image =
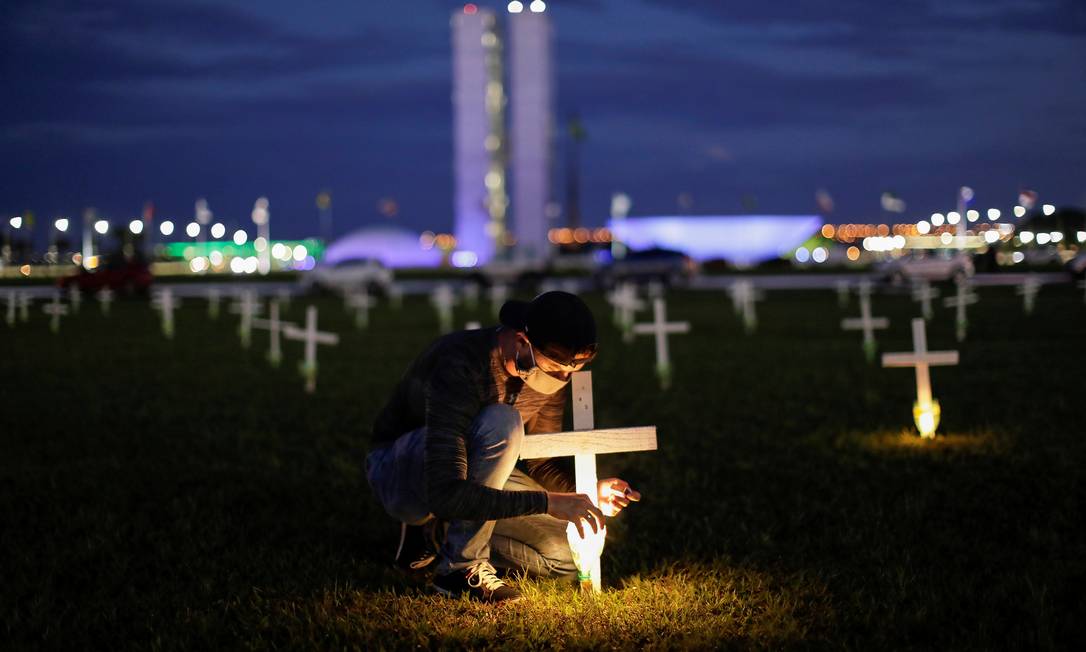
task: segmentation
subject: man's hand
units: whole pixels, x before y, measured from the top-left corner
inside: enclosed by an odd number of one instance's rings
[[[604,515],[608,517],[615,516],[631,502],[641,501],[641,494],[637,491],[632,489],[628,483],[618,478],[608,478],[598,481],[598,494],[600,507]]]
[[[548,508],[547,513],[551,516],[574,524],[581,538],[585,536],[581,520],[587,521],[593,532],[598,532],[604,522],[604,513],[592,503],[588,496],[584,494],[548,492]]]

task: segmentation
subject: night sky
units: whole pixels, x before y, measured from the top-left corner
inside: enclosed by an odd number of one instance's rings
[[[578,112],[585,128],[582,211],[589,225],[603,224],[614,190],[631,194],[634,215],[677,212],[680,193],[686,193],[689,213],[816,213],[815,191],[826,187],[837,201],[833,221],[883,221],[878,195],[890,189],[907,201],[909,220],[952,209],[958,185],[974,186],[978,208],[1013,206],[1021,186],[1038,190],[1043,202],[1086,205],[1086,3],[1081,0],[795,1],[551,0],[549,10],[557,28],[558,118]],[[323,2],[220,0],[216,2],[4,0],[0,36],[3,99],[0,103],[0,211],[7,216],[31,208],[42,218],[78,214],[89,205],[113,220],[131,219],[152,199],[160,216],[190,221],[196,198],[205,196],[218,219],[245,226],[255,197],[270,197],[274,237],[316,235],[315,194],[325,187],[333,192],[336,233],[379,222],[444,231],[452,227],[452,150],[450,13],[462,4],[435,0]],[[399,202],[399,216],[386,218],[376,207],[387,196]],[[505,3],[478,3],[503,11]],[[558,171],[555,197],[563,195]]]

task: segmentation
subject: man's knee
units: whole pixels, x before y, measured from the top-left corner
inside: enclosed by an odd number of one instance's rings
[[[483,409],[477,418],[477,424],[474,430],[479,444],[488,448],[500,447],[518,455],[524,436],[524,429],[523,422],[519,413],[514,407],[503,404],[494,404]]]

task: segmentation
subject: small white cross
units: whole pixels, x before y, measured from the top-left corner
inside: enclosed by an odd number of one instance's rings
[[[246,349],[250,347],[252,319],[263,311],[260,303],[256,301],[255,294],[252,290],[246,290],[241,293],[239,300],[231,306],[230,311],[235,314],[239,314],[241,318],[238,330],[242,347]]]
[[[494,283],[488,290],[489,299],[494,316],[498,316],[501,308],[507,300],[509,294],[509,290],[508,286],[502,283]]]
[[[6,300],[6,323],[9,327],[14,326],[16,318],[16,310],[18,302],[16,291],[12,290],[8,290],[5,294]]]
[[[913,352],[883,353],[882,360],[882,367],[915,367],[917,394],[917,402],[914,408],[914,418],[923,438],[932,438],[938,425],[940,410],[937,402],[933,401],[929,367],[936,366],[957,365],[959,361],[958,351],[927,351],[925,321],[921,318],[914,318],[911,323],[914,348]]]
[[[1033,274],[1026,276],[1022,284],[1017,288],[1016,294],[1023,296],[1023,309],[1025,314],[1029,315],[1033,313],[1035,302],[1037,295],[1041,289],[1041,281]]]
[[[757,327],[756,301],[763,297],[750,280],[741,280],[733,283],[729,289],[733,304],[733,309],[743,317],[745,332],[749,334],[754,332]]]
[[[19,311],[19,320],[24,323],[29,321],[30,308],[33,302],[33,299],[28,292],[20,292],[17,299]]]
[[[43,306],[43,312],[51,316],[50,325],[50,330],[54,333],[59,332],[60,321],[60,317],[69,314],[68,306],[60,303],[60,296],[59,292],[53,292],[52,298],[52,302]]]
[[[397,284],[391,281],[387,288],[387,293],[391,306],[395,309],[399,309],[402,307],[403,293],[403,289]]]
[[[979,302],[979,297],[973,291],[971,285],[968,280],[961,278],[956,281],[956,296],[945,298],[943,303],[945,307],[952,307],[956,308],[956,338],[958,342],[964,341],[966,337],[968,325],[967,310],[967,306]]]
[[[77,284],[72,284],[69,288],[69,302],[72,314],[78,314],[80,310],[82,295],[81,291]]]
[[[216,286],[208,289],[206,294],[208,303],[208,316],[212,319],[218,319],[220,308],[220,291]]]
[[[273,367],[278,367],[282,358],[280,340],[281,333],[286,326],[295,326],[297,325],[281,322],[279,316],[279,303],[272,301],[269,306],[269,319],[253,318],[250,325],[254,328],[269,330],[270,342],[268,356],[268,360]]]
[[[657,363],[656,368],[657,374],[660,380],[662,389],[666,389],[670,386],[671,378],[671,367],[669,357],[668,334],[688,333],[690,329],[690,322],[667,322],[665,300],[661,298],[653,299],[654,321],[650,323],[634,324],[632,329],[635,334],[653,334],[655,339]]]
[[[356,327],[361,330],[368,328],[369,322],[369,310],[377,304],[368,293],[368,289],[363,287],[360,292],[345,295],[345,306],[354,310]]]
[[[477,306],[479,298],[479,287],[477,283],[469,279],[462,287],[462,292],[465,304],[468,308],[473,310]]]
[[[465,324],[465,330],[478,330],[482,328],[480,321],[470,321]]]
[[[317,359],[317,344],[332,345],[337,345],[340,337],[334,333],[317,331],[318,312],[316,306],[308,306],[306,310],[306,321],[304,329],[298,328],[292,324],[285,324],[283,330],[284,338],[304,341],[304,359],[300,366],[300,370],[306,381],[306,392],[314,393],[316,389]]]
[[[861,283],[858,291],[861,314],[860,318],[846,318],[841,321],[841,329],[846,330],[863,330],[863,346],[868,362],[873,362],[876,346],[873,330],[889,328],[889,320],[884,317],[871,317],[871,288],[870,283]]]
[[[525,435],[519,456],[526,460],[574,455],[576,492],[588,496],[593,503],[599,506],[596,454],[657,450],[656,426],[606,429],[595,429],[594,422],[591,371],[573,372],[571,381],[573,400],[573,432],[566,432]],[[584,524],[585,538],[581,540],[572,523],[567,528],[567,535],[584,582],[590,583],[593,592],[600,592],[602,587],[599,560],[606,534],[605,528],[593,534],[590,527]]]
[[[156,293],[152,301],[152,305],[160,311],[161,317],[163,334],[168,339],[172,339],[174,335],[174,324],[173,311],[180,306],[181,302],[179,299],[175,299],[170,288],[166,288]]]
[[[940,295],[938,289],[931,286],[930,282],[923,280],[914,287],[911,294],[914,301],[919,301],[921,304],[923,319],[929,320],[933,317],[932,304],[932,300]]]
[[[645,303],[638,297],[637,288],[631,283],[620,283],[608,297],[614,309],[614,318],[616,326],[621,330],[625,342],[632,342],[634,334],[632,328],[637,312],[645,308]]]
[[[848,280],[839,280],[835,282],[835,287],[837,298],[838,306],[842,308],[847,307],[849,303],[851,284]]]
[[[114,298],[114,293],[109,287],[105,287],[97,292],[97,298],[103,315],[107,316],[110,314],[111,304]]]
[[[432,292],[431,301],[437,311],[439,319],[439,327],[442,334],[450,332],[452,328],[453,311],[456,301],[453,291],[448,284],[441,284]]]

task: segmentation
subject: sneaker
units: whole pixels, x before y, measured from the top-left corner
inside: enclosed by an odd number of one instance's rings
[[[466,594],[470,599],[488,603],[506,603],[519,601],[524,598],[521,593],[498,577],[493,566],[488,561],[481,561],[468,568],[445,575],[436,575],[433,582],[435,591],[448,597],[457,598]]]
[[[435,538],[437,527],[437,519],[431,519],[427,524],[416,526],[401,523],[401,533],[399,545],[394,560],[395,565],[402,570],[410,572],[417,572],[425,569],[433,563],[437,556],[438,547]]]

